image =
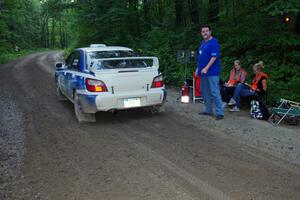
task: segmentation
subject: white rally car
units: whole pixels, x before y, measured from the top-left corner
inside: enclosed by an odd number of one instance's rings
[[[159,65],[158,58],[154,57],[139,57],[132,49],[124,47],[107,46],[102,44],[95,44],[85,48],[80,48],[73,51],[67,59],[65,63],[56,63],[55,82],[56,80],[56,92],[59,100],[69,100],[74,103],[75,114],[79,122],[84,121],[95,122],[95,113],[99,111],[113,111],[136,108],[146,108],[154,112],[164,112],[163,105],[166,99],[166,91],[163,78],[159,71]]]

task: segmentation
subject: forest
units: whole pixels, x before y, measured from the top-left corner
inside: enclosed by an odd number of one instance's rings
[[[66,55],[75,48],[86,46],[92,43],[104,43],[108,45],[120,45],[132,48],[141,54],[159,57],[162,72],[168,85],[180,86],[184,79],[184,65],[176,60],[176,50],[192,50],[196,51],[201,41],[200,27],[204,24],[212,26],[213,36],[217,38],[221,45],[221,52],[222,78],[227,79],[234,60],[240,59],[243,67],[251,74],[253,65],[262,59],[266,65],[264,70],[269,75],[268,86],[268,101],[272,104],[279,98],[285,98],[300,101],[300,0],[294,0],[0,0],[0,63],[6,63],[10,57],[28,51],[33,52],[42,49],[64,49]],[[195,69],[197,64],[188,64],[189,76]]]

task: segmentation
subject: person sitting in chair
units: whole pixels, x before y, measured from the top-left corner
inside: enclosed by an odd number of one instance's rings
[[[233,97],[229,101],[228,105],[235,105],[230,111],[234,112],[235,111],[240,111],[240,100],[241,96],[248,97],[248,96],[252,96],[256,97],[265,95],[265,94],[267,90],[267,82],[268,76],[262,71],[264,67],[264,65],[263,61],[260,61],[253,66],[254,73],[255,75],[252,81],[251,85],[246,83],[242,84],[242,83],[238,85],[235,89]]]
[[[223,107],[226,107],[227,103],[229,102],[233,95],[236,87],[239,83],[243,83],[246,81],[247,73],[241,66],[241,64],[239,60],[235,60],[234,62],[234,66],[231,71],[230,74],[229,80],[221,87],[221,94]]]

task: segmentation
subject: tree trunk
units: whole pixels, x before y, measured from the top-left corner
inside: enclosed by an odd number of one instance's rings
[[[48,15],[47,15],[45,23],[46,30],[44,31],[46,31],[45,34],[45,39],[46,45],[45,45],[47,49],[49,46],[49,37],[50,39],[49,30],[49,20]]]
[[[232,0],[232,9],[233,7],[232,12],[232,22],[235,27],[236,23],[236,17],[237,19],[236,14],[236,6],[238,5],[235,4],[235,0]]]
[[[65,34],[62,27],[62,20],[60,19],[59,25],[60,35],[59,33],[60,37],[60,46],[63,50],[65,47]]]
[[[216,23],[214,22],[218,22],[219,6],[219,0],[209,0],[209,11],[208,15],[209,19],[209,22]]]
[[[190,0],[190,7],[191,21],[193,25],[198,25],[199,23],[199,15],[198,8],[198,4],[196,0]]]
[[[181,25],[183,20],[182,15],[182,1],[180,0],[175,0],[175,5],[176,21],[176,26],[180,26]]]
[[[41,30],[40,41],[42,46],[44,47],[45,45],[44,46],[45,36],[45,30],[44,21],[43,17],[40,18],[42,18],[40,22],[41,26]]]
[[[131,29],[131,31],[133,35],[137,35],[139,30],[138,23],[138,19],[137,4],[138,4],[137,0],[128,0],[130,8],[133,12],[130,17]]]
[[[296,17],[295,28],[295,32],[299,34],[300,34],[300,13],[298,13]]]
[[[51,41],[51,48],[54,48],[55,46],[55,28],[56,22],[54,18],[52,18],[52,26]]]
[[[151,23],[149,13],[149,0],[143,0],[143,9],[144,13],[143,11],[144,17],[143,15],[144,19],[144,23],[146,30],[150,30],[151,28]]]

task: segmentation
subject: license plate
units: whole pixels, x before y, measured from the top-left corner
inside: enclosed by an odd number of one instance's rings
[[[137,107],[141,106],[141,103],[140,98],[131,98],[127,99],[124,99],[124,107],[126,108]]]

